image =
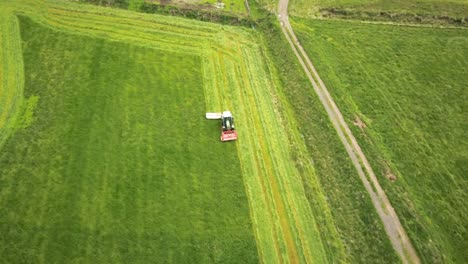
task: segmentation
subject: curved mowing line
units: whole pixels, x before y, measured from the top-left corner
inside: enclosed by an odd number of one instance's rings
[[[92,35],[93,36],[102,38],[111,39],[115,41],[125,42],[130,44],[170,51],[182,53],[186,53],[199,54],[200,49],[194,45],[188,46],[172,40],[167,40],[158,35],[154,34],[141,35],[133,33],[133,30],[118,31],[118,25],[114,25],[113,30],[104,30],[101,28],[95,28],[94,25],[84,25],[76,23],[72,23],[65,20],[60,17],[48,16],[47,19],[32,17],[33,20],[45,26],[50,28],[63,30],[68,33],[73,32],[72,34]]]
[[[0,13],[0,28],[2,29],[0,33],[0,60],[2,64],[2,71],[0,74],[0,130],[0,150],[7,137],[13,132],[16,119],[16,115],[21,107],[24,82],[23,62],[19,29],[19,25],[15,16],[5,11]]]
[[[291,155],[290,145],[302,144],[297,135],[289,138],[285,122],[278,118],[279,108],[273,100],[279,98],[275,84],[271,81],[272,75],[263,68],[265,61],[258,40],[248,30],[181,19],[146,15],[124,11],[58,2],[45,2],[42,7],[34,1],[24,0],[14,3],[15,11],[26,15],[46,26],[72,33],[84,34],[178,53],[202,56],[205,102],[207,111],[219,111],[225,108],[231,109],[241,122],[239,129],[240,138],[236,143],[254,228],[260,257],[266,263],[291,263],[306,262],[327,263],[326,248],[320,232],[335,230],[332,221],[327,222],[325,228],[319,231],[314,214],[306,198],[301,176]],[[342,246],[339,237],[330,231],[332,240],[327,242]],[[324,218],[331,219],[326,203],[318,201],[325,212]],[[17,39],[13,42],[19,47],[19,32],[15,32]],[[320,184],[313,178],[315,185],[320,190]]]
[[[196,33],[205,33],[202,31],[194,31],[196,30],[178,32],[168,31],[173,28],[168,27],[164,28],[162,27],[156,28],[153,23],[149,23],[137,25],[131,23],[127,20],[123,20],[113,17],[103,17],[92,15],[74,12],[58,12],[54,9],[50,9],[48,13],[48,19],[55,18],[72,25],[77,26],[78,24],[85,25],[88,30],[93,28],[108,32],[115,32],[128,35],[134,31],[134,36],[146,35],[150,34],[151,35],[158,34],[165,37],[161,40],[168,39],[181,40],[185,39],[193,41],[196,40],[204,42],[208,39],[212,37],[212,33],[210,36],[201,34],[193,34]]]
[[[109,25],[125,25],[133,29],[137,30],[138,33],[145,32],[159,33],[174,36],[181,38],[189,37],[192,38],[199,38],[205,40],[213,36],[214,32],[208,32],[204,30],[193,30],[193,28],[186,28],[176,27],[173,25],[150,22],[143,23],[134,19],[130,19],[112,16],[105,16],[101,14],[97,15],[97,14],[82,12],[66,10],[65,9],[49,8],[47,13],[50,15],[59,15],[64,19],[70,18],[77,19],[88,22],[90,20],[97,22],[105,23]]]

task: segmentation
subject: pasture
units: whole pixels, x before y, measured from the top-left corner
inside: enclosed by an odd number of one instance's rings
[[[331,93],[379,175],[382,184],[421,257],[425,262],[434,263],[446,262],[461,263],[466,262],[467,235],[466,224],[468,210],[466,206],[466,165],[467,155],[466,96],[468,43],[465,30],[404,27],[332,21],[307,20],[295,18],[293,25],[301,42],[316,66]]]

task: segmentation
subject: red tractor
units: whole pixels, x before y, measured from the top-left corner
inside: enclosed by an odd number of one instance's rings
[[[230,141],[237,140],[238,136],[234,126],[234,119],[230,111],[225,111],[222,113],[206,113],[206,118],[209,119],[221,119],[221,141]]]

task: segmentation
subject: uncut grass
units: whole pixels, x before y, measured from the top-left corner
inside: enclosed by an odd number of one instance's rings
[[[363,12],[364,15],[377,14],[381,12],[397,14],[414,14],[421,15],[444,16],[459,18],[468,17],[468,2],[464,0],[382,0],[291,0],[291,14],[306,18],[317,14],[320,9],[338,9],[359,12]]]
[[[199,58],[158,51],[100,39],[65,34],[41,27],[27,18],[21,17],[21,25],[25,64],[25,100],[32,105],[23,115],[32,115],[28,122],[19,123],[17,132],[10,137],[0,153],[0,233],[0,254],[6,262],[27,262],[68,263],[74,261],[88,263],[138,263],[161,262],[186,263],[220,262],[224,263],[259,262],[235,145],[219,143],[218,123],[203,120],[204,102]]]
[[[294,27],[302,44],[315,64],[317,68],[373,165],[382,184],[423,261],[428,263],[443,262],[465,263],[468,233],[466,227],[468,216],[466,185],[467,136],[466,105],[468,75],[466,71],[468,67],[468,47],[465,30],[429,29],[306,20],[295,19]],[[352,124],[357,116],[368,126],[362,131]],[[398,177],[395,182],[388,181],[389,172]]]

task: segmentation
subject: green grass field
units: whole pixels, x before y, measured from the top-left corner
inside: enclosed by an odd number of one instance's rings
[[[431,29],[377,25],[365,25],[358,23],[294,19],[293,25],[302,44],[309,54],[340,108],[379,175],[381,182],[423,261],[429,263],[467,263],[466,249],[468,232],[466,228],[467,211],[466,176],[468,155],[466,129],[466,105],[468,76],[466,72],[468,52],[467,34],[465,30]],[[362,128],[354,125],[360,119]]]
[[[30,0],[0,1],[0,154],[0,262],[21,263],[328,263],[399,263],[370,199],[320,103],[278,26],[266,17],[252,29],[55,0],[36,1]],[[429,263],[464,263],[467,233],[464,221],[467,217],[464,174],[468,157],[466,152],[465,89],[468,50],[465,31],[424,29],[326,21],[310,21],[293,18],[293,25],[351,126],[359,118],[366,127],[353,127],[423,261]],[[236,117],[239,140],[225,144],[219,142],[219,122],[205,120],[203,113],[230,109]],[[138,11],[142,0],[113,2],[113,6]]]
[[[284,113],[272,63],[265,53],[263,42],[248,29],[106,8],[55,1],[25,1],[0,2],[2,30],[1,56],[3,68],[1,92],[2,106],[0,132],[3,144],[1,150],[0,219],[3,237],[0,242],[1,254],[11,262],[96,262],[146,263],[150,258],[183,263],[190,260],[197,262],[332,262],[346,259],[346,251],[312,163],[298,164],[298,157],[305,160],[308,156],[292,118],[277,118]],[[222,144],[219,140],[218,123],[204,120],[204,112],[230,109],[237,116],[240,139],[233,144]],[[307,191],[302,182],[307,175]],[[21,14],[21,23],[14,14]]]
[[[0,155],[1,195],[0,206],[6,213],[1,218],[2,233],[0,254],[4,262],[16,261],[58,263],[83,262],[115,263],[184,262],[254,263],[259,261],[235,144],[218,144],[218,124],[202,122],[193,117],[203,117],[204,103],[200,58],[81,36],[75,36],[51,30],[22,17],[21,30],[24,50],[25,80],[24,96],[27,103],[17,131],[7,142]]]
[[[297,16],[305,18],[326,15],[343,16],[348,16],[352,18],[360,18],[365,20],[378,18],[382,13],[393,14],[389,17],[385,18],[387,20],[395,20],[408,19],[408,17],[416,15],[421,16],[440,16],[460,19],[468,17],[468,0],[292,0],[290,7],[291,14]],[[346,11],[346,15],[342,13],[329,13],[334,10]],[[398,16],[403,15],[403,17]]]

